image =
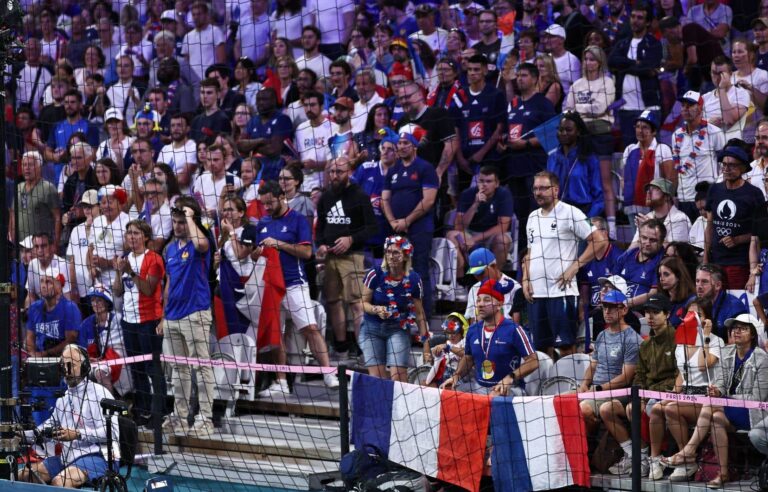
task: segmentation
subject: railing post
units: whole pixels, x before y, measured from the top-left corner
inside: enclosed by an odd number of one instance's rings
[[[641,401],[639,395],[639,386],[633,385],[631,388],[632,420],[631,425],[632,451],[632,492],[638,492],[641,490]]]
[[[349,402],[348,391],[347,370],[346,365],[338,365],[339,392],[340,420],[341,456],[343,456],[350,451],[349,423]]]
[[[158,456],[163,454],[162,435],[162,422],[165,409],[165,403],[166,395],[161,393],[154,387],[154,383],[165,377],[160,356],[160,352],[154,351],[152,355],[153,371],[155,371],[154,378],[152,378],[152,385],[153,389],[152,396],[153,400],[151,404],[152,412],[154,450],[154,454]],[[161,388],[166,386],[162,383]]]

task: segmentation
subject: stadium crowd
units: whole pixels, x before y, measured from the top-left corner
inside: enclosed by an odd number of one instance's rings
[[[525,394],[525,378],[543,362],[587,351],[591,360],[578,393],[630,387],[768,401],[768,362],[765,350],[768,297],[768,118],[768,0],[612,0],[432,1],[166,0],[23,0],[22,57],[9,67],[7,121],[9,239],[18,250],[13,276],[20,287],[24,357],[59,357],[70,343],[88,349],[94,378],[118,396],[133,394],[133,416],[142,426],[165,417],[153,394],[166,394],[166,379],[153,360],[110,369],[101,360],[160,353],[210,359],[212,341],[245,315],[246,333],[256,339],[270,307],[281,309],[280,329],[289,321],[304,338],[316,364],[323,366],[358,360],[372,375],[406,381],[413,347],[421,347],[426,363],[449,362],[432,384],[491,395]],[[720,470],[708,485],[718,487],[729,480],[728,430],[745,429],[759,451],[768,455],[768,413],[670,401],[642,401],[649,431],[643,447],[643,474],[657,481],[672,467],[671,480],[689,480],[697,472],[696,451],[711,431]],[[174,410],[161,424],[166,431],[212,434],[213,368],[195,368],[198,405],[191,405],[192,368],[173,363]],[[628,398],[581,401],[586,428],[605,427],[625,453],[609,472],[626,475],[632,469]],[[466,311],[451,313],[442,325],[448,340],[430,347],[430,318],[437,313],[434,262],[456,272],[455,291],[466,293]],[[259,347],[259,360],[287,363],[285,339]],[[258,394],[275,399],[292,391],[285,374],[279,373]],[[262,296],[276,272],[284,294],[273,307]],[[265,303],[231,316],[226,310],[243,297]],[[662,457],[667,431],[679,453]],[[324,375],[326,387],[339,387],[336,375]]]

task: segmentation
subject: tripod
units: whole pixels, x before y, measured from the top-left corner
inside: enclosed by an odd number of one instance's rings
[[[100,480],[99,491],[104,492],[108,490],[111,492],[128,492],[126,481],[119,473],[119,468],[115,469],[115,461],[113,453],[112,417],[122,414],[127,408],[124,403],[120,402],[123,405],[105,405],[106,398],[101,404],[106,421],[107,459],[108,466],[104,477]],[[115,400],[109,400],[111,403]]]

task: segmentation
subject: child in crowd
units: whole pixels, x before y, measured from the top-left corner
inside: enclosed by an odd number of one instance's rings
[[[434,360],[430,371],[426,380],[426,385],[436,387],[453,376],[458,366],[459,362],[464,355],[464,336],[469,326],[469,324],[463,315],[456,312],[452,312],[447,317],[441,326],[446,336],[446,342],[435,346],[432,349]]]

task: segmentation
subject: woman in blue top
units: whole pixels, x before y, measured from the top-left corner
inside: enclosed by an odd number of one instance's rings
[[[549,155],[547,162],[547,170],[557,175],[561,183],[559,199],[564,202],[582,210],[587,217],[594,217],[603,213],[605,206],[598,158],[594,152],[589,140],[590,134],[584,122],[579,114],[575,112],[565,112],[561,120],[557,132],[559,147]]]
[[[412,244],[403,236],[390,236],[385,240],[384,249],[385,253],[381,267],[374,268],[367,273],[364,284],[363,301],[365,316],[360,331],[359,339],[369,374],[376,377],[385,377],[387,367],[392,380],[406,382],[410,353],[410,334],[412,329],[418,327],[424,347],[424,358],[427,363],[432,359],[428,341],[428,330],[421,300],[422,290],[421,277],[411,268]]]

